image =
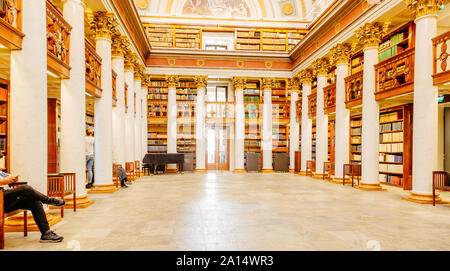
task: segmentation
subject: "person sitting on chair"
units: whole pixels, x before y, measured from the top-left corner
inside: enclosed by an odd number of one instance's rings
[[[128,184],[127,175],[125,169],[124,169],[121,164],[118,169],[118,176],[121,183],[121,187],[125,188],[129,187],[124,183],[127,182]]]
[[[12,186],[13,184],[18,182],[18,176],[12,176],[4,172],[0,171],[0,189],[3,185],[4,195],[4,212],[7,213],[22,209],[30,210],[41,234],[40,242],[50,242],[54,243],[63,241],[63,237],[58,235],[50,229],[45,212],[42,203],[60,207],[65,205],[65,201],[61,199],[46,196],[32,188],[30,185],[23,185],[10,189],[4,186]]]

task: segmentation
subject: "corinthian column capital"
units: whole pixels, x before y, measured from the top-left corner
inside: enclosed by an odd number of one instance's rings
[[[179,76],[177,75],[167,75],[166,77],[166,81],[169,88],[177,88],[179,85]]]
[[[437,15],[441,5],[444,4],[444,0],[404,0],[406,5],[408,6],[408,8],[412,10],[417,18],[419,18],[428,15]]]
[[[114,35],[112,38],[112,56],[119,57],[124,57],[126,52],[127,52],[130,45],[130,43],[127,37],[123,35]]]
[[[233,77],[233,85],[235,90],[240,89],[244,89],[246,88],[246,84],[247,78],[243,77]]]
[[[268,77],[264,77],[263,79],[262,77],[262,86],[263,90],[266,89],[272,89],[274,87],[275,79],[273,78]]]
[[[331,61],[334,65],[343,64],[348,64],[350,60],[350,56],[352,48],[350,44],[346,43],[339,43],[330,49],[331,55]]]
[[[300,87],[300,81],[298,77],[293,77],[288,79],[288,89],[292,91],[293,92],[298,92]]]
[[[198,89],[201,88],[205,89],[204,88],[206,87],[208,76],[195,76],[194,80],[196,84]]]
[[[102,38],[111,39],[114,34],[118,32],[117,25],[118,25],[117,21],[114,16],[114,14],[102,11],[100,11],[92,14],[89,21],[91,29],[95,31],[96,37],[97,38]]]
[[[301,84],[310,84],[312,83],[313,75],[311,69],[304,69],[299,72],[298,76]]]
[[[125,53],[125,60],[124,67],[125,65],[125,70],[130,71],[134,71],[134,68],[137,62],[137,58],[138,60],[136,53],[132,52],[128,50]]]
[[[372,23],[368,22],[359,28],[356,32],[356,36],[359,41],[363,46],[364,48],[373,47],[378,47],[381,39],[384,35],[386,35],[388,27],[389,27],[389,23],[377,23],[379,22]]]
[[[316,59],[312,64],[312,68],[315,76],[326,76],[328,73],[330,69],[330,66],[328,58],[318,58],[320,59]]]

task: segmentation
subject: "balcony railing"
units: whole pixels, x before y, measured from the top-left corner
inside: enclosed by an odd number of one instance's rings
[[[414,48],[410,48],[402,52],[375,65],[376,75],[376,86],[377,84],[375,95],[376,100],[380,100],[404,94],[414,92],[414,86]]]
[[[235,113],[235,103],[233,102],[206,102],[206,120],[209,121],[234,121]]]
[[[25,35],[21,32],[22,30],[22,0],[0,0],[0,33],[2,33],[0,36],[0,42],[5,46],[11,49],[21,49],[22,44],[22,40]]]
[[[112,72],[112,94],[113,106],[116,106],[117,104],[117,74],[113,69]]]
[[[179,121],[186,122],[195,122],[196,106],[196,102],[194,101],[179,101],[181,102],[177,102],[177,117]]]
[[[325,114],[329,114],[332,113],[336,111],[336,85],[335,83],[328,86],[323,89],[324,95],[324,110]]]
[[[311,93],[313,94],[308,95],[308,116],[309,118],[313,118],[316,116],[317,108],[317,92]]]
[[[346,104],[346,107],[349,108],[361,105],[362,104],[363,86],[363,71],[360,71],[356,73],[349,76],[345,78],[346,92],[346,96],[345,94],[346,100],[345,99]]]
[[[70,35],[72,27],[70,25],[63,17],[60,11],[48,0],[46,5],[47,23],[47,39],[48,67],[51,72],[63,78],[70,78]]]
[[[85,78],[86,76],[86,91],[95,97],[100,98],[102,93],[101,84],[101,72],[102,60],[100,56],[96,52],[94,47],[86,40],[85,45],[85,58],[86,64],[85,62],[86,73]]]
[[[450,52],[448,52],[448,48],[447,42],[450,38],[450,31],[447,32],[436,37],[432,39],[433,45],[433,82],[435,85],[450,82],[450,70],[447,62]]]

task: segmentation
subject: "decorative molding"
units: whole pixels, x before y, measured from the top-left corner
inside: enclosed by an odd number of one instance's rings
[[[441,5],[444,4],[444,0],[406,0],[404,1],[408,8],[412,10],[417,18],[418,18],[429,15],[437,15]]]
[[[381,39],[383,36],[387,34],[387,31],[390,24],[388,23],[380,23],[376,22],[372,23],[368,22],[356,30],[356,37],[363,46],[364,48],[373,47],[378,47]]]
[[[242,90],[246,88],[246,84],[247,78],[245,77],[233,77],[233,86],[235,90]]]
[[[350,60],[350,56],[352,49],[351,45],[347,43],[339,43],[330,49],[331,56],[330,61],[332,65],[336,65],[345,63],[348,64]]]

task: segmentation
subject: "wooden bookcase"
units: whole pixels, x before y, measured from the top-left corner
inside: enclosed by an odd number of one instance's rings
[[[195,113],[196,109],[195,104],[197,92],[197,85],[194,81],[194,78],[180,78],[180,83],[176,90],[177,108],[177,153],[194,153],[194,166],[195,164],[196,145],[195,130]]]
[[[262,104],[261,106],[262,98],[262,92],[260,79],[247,79],[246,89],[244,91],[244,101],[245,123],[245,129],[244,152],[250,152],[261,151],[261,131],[262,109]]]
[[[93,97],[89,96],[86,95],[86,130],[93,129],[93,131],[95,127],[94,122],[94,106],[95,100]]]
[[[312,147],[311,149],[312,153],[311,160],[316,160],[316,124],[314,123],[312,127]]]
[[[287,87],[287,83],[285,79],[280,79],[275,82],[272,91],[272,121],[273,125],[272,138],[272,144],[273,152],[289,152],[288,144],[289,138],[289,130],[290,98],[288,94]]]
[[[238,50],[247,50],[260,51],[261,49],[261,31],[255,30],[251,30],[239,29],[241,30],[236,30],[236,38],[235,49]]]
[[[178,26],[175,28],[175,32],[174,43],[176,48],[183,48],[200,49],[201,47],[202,31],[200,28],[196,27],[186,27]]]
[[[178,88],[177,86],[176,97],[177,102],[191,101],[195,101],[196,100],[197,90],[197,86],[193,78],[180,78],[180,83]]]
[[[0,160],[0,170],[8,173],[10,169],[9,164],[9,159],[10,155],[9,148],[9,117],[10,119],[9,110],[10,105],[9,102],[9,82],[0,78],[0,152],[4,155]]]
[[[379,46],[379,63],[402,52],[406,50],[414,47],[415,29],[415,24],[411,21],[399,27],[381,39]]]
[[[328,152],[327,161],[334,163],[335,161],[335,120],[329,120],[328,125]]]
[[[402,187],[406,190],[411,189],[412,161],[412,153],[411,149],[412,135],[412,128],[411,124],[412,116],[412,106],[408,105],[404,105],[386,109],[380,111],[379,165],[379,179],[380,183]]]
[[[349,159],[351,164],[361,164],[362,140],[361,142],[362,134],[362,117],[361,115],[357,115],[355,116],[351,116],[350,123],[350,157]]]
[[[163,153],[167,152],[167,116],[168,112],[167,97],[168,88],[167,83],[164,78],[152,78],[149,85],[148,90],[148,117],[147,115],[148,123],[148,153]]]
[[[236,35],[235,49],[238,50],[265,51],[289,51],[295,47],[303,38],[305,35],[305,33],[298,30],[291,30],[269,29],[236,29],[235,37]]]
[[[145,25],[144,27],[148,38],[152,47],[173,48],[188,48],[201,49],[201,41],[202,31],[200,27],[192,27],[169,25]]]

